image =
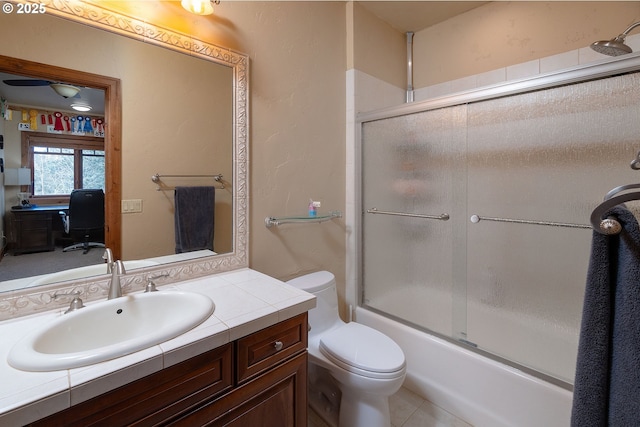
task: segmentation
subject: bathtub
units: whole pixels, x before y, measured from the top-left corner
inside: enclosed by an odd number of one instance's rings
[[[405,353],[407,364],[407,377],[403,386],[414,392],[461,419],[477,427],[555,427],[567,427],[570,423],[572,392],[534,377],[514,368],[482,356],[434,336],[406,326],[361,307],[355,309],[355,320],[385,333],[398,343]]]

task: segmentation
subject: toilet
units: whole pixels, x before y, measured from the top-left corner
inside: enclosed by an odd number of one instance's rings
[[[404,354],[399,346],[387,336],[369,327],[354,322],[346,323],[339,318],[335,276],[327,271],[320,271],[289,280],[288,284],[316,295],[316,308],[310,310],[308,315],[309,325],[308,350],[309,358],[309,402],[313,409],[331,425],[343,427],[390,427],[389,397],[400,389],[406,374],[406,366]]]

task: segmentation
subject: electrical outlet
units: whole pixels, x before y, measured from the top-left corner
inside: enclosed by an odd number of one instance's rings
[[[121,213],[138,213],[142,212],[142,199],[129,199],[127,200],[122,200],[121,205]]]

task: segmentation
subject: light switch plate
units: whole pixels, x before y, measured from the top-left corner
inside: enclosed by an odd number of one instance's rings
[[[138,213],[142,212],[142,199],[130,199],[126,200],[122,200],[121,205],[121,212],[124,213]]]

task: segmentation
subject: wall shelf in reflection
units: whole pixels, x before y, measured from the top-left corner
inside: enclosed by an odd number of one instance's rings
[[[323,214],[319,213],[315,216],[309,216],[301,215],[297,216],[281,217],[265,217],[265,225],[268,229],[275,225],[277,226],[288,223],[307,223],[314,222],[319,223],[328,221],[333,219],[342,217],[342,212],[338,211],[333,211]]]

